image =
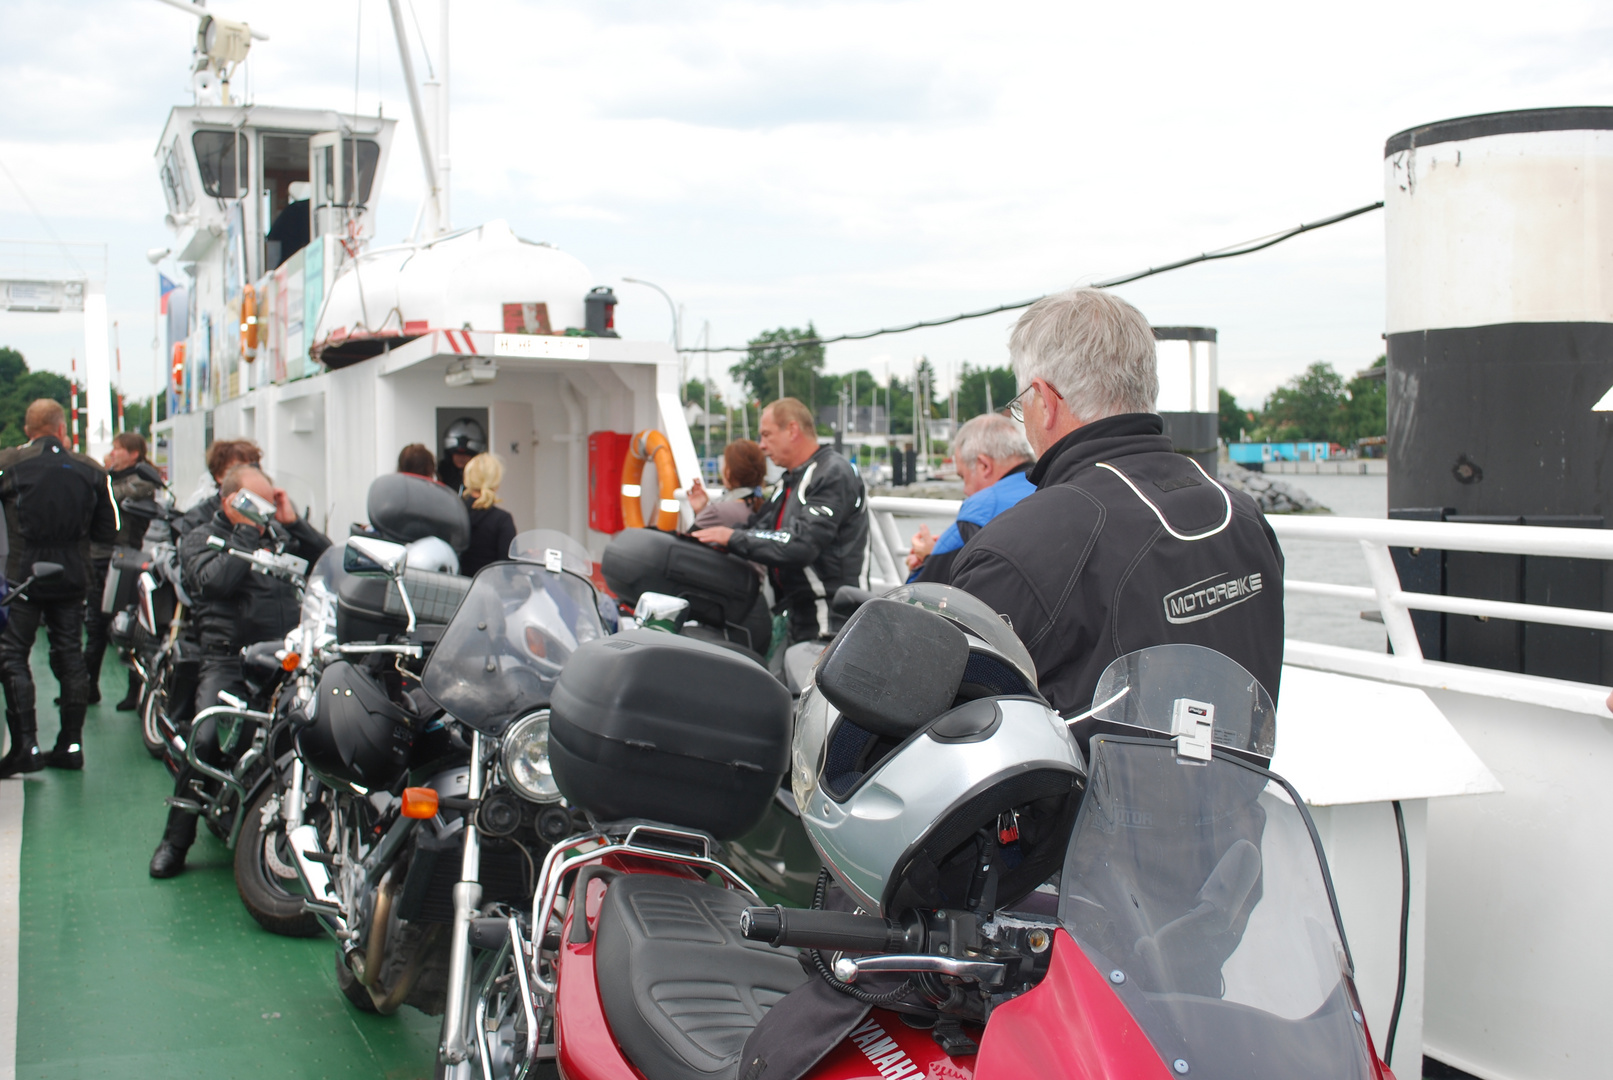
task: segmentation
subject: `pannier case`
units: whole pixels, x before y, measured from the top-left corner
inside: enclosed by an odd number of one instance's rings
[[[373,642],[380,638],[405,633],[407,618],[397,587],[388,577],[351,574],[342,580],[338,590],[337,637],[340,643]],[[426,571],[410,570],[405,573],[405,581],[418,624],[447,625],[469,590],[472,578]]]
[[[104,587],[101,608],[103,614],[111,615],[132,605],[135,601],[138,575],[152,566],[152,559],[140,549],[123,546],[115,546],[110,559],[109,568]]]
[[[729,648],[652,630],[631,630],[581,645],[564,666],[552,695],[549,752],[556,784],[569,801],[602,821],[642,818],[707,832],[720,840],[745,834],[761,820],[787,769],[791,727],[791,699],[783,686],[755,661]]]
[[[441,538],[457,552],[463,552],[469,544],[470,530],[468,511],[459,495],[441,483],[409,474],[396,473],[379,476],[371,483],[367,497],[367,512],[371,526],[386,540],[401,543],[408,543],[430,536]]]

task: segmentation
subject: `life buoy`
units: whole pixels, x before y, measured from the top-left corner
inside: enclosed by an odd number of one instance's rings
[[[674,532],[678,528],[680,505],[677,499],[678,477],[671,446],[665,435],[657,430],[649,429],[635,434],[630,441],[622,472],[621,502],[624,526],[630,528],[645,528],[641,502],[643,473],[648,461],[654,461],[659,482],[659,501],[655,527],[661,531]]]
[[[259,330],[254,286],[248,284],[243,289],[241,305],[241,347],[243,357],[249,362],[255,359],[258,350]]]

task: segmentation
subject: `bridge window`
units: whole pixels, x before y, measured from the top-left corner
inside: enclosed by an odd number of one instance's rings
[[[196,154],[203,187],[208,195],[220,198],[236,198],[246,194],[248,173],[248,152],[246,135],[237,132],[204,130],[193,134],[193,146]]]

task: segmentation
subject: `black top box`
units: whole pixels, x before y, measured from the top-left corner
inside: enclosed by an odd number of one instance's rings
[[[745,623],[760,590],[760,577],[747,561],[715,550],[686,537],[650,529],[628,529],[614,536],[602,554],[601,571],[611,592],[631,605],[646,591],[664,593],[690,600],[690,617],[711,627]]]
[[[792,702],[785,688],[760,665],[735,650],[653,630],[631,630],[584,644],[568,660],[552,693],[549,752],[556,784],[569,801],[604,822],[640,818],[707,832],[719,840],[743,835],[759,822],[788,768]]]

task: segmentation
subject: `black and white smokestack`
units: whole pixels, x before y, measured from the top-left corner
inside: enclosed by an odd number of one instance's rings
[[[1613,411],[1613,375],[1613,107],[1526,110],[1452,119],[1406,130],[1389,138],[1385,148],[1389,507],[1447,507],[1462,515],[1599,515],[1613,522],[1609,469],[1613,464]]]

